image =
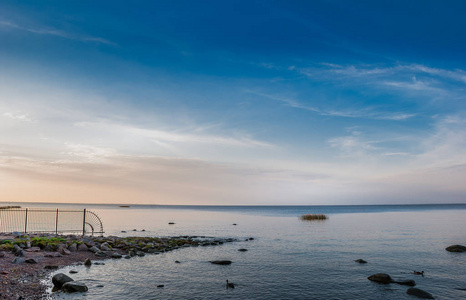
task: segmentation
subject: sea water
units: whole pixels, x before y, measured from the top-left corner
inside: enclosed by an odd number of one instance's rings
[[[66,267],[56,272],[68,273],[71,268],[79,272],[69,276],[84,283],[90,288],[87,293],[69,295],[56,292],[52,298],[65,299],[416,299],[406,294],[408,287],[396,284],[382,285],[370,281],[366,278],[375,273],[387,273],[395,279],[414,279],[417,287],[431,293],[438,299],[466,299],[466,274],[466,253],[450,253],[444,249],[451,244],[466,244],[466,205],[312,206],[260,206],[256,207],[236,206],[133,206],[124,209],[117,205],[87,205],[88,209],[97,213],[102,219],[106,235],[131,236],[173,236],[188,235],[236,238],[237,242],[224,244],[219,246],[185,248],[157,255],[116,260],[106,260],[104,265]],[[325,213],[330,219],[323,221],[301,221],[298,216],[308,213]],[[210,264],[209,260],[232,260],[232,265],[223,266]],[[226,279],[236,284],[234,289],[226,289]],[[412,270],[425,271],[425,276],[414,275]],[[367,264],[355,263],[354,259],[365,259]],[[246,248],[248,252],[238,252],[239,248]]]

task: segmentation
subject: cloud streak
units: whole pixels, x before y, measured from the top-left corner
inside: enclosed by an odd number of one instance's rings
[[[118,46],[116,43],[100,37],[89,36],[76,34],[57,29],[35,28],[20,25],[16,23],[10,21],[0,20],[0,27],[11,29],[24,31],[35,34],[42,35],[46,35],[59,37],[67,39],[79,41],[84,42],[91,42],[103,44],[111,46]]]
[[[320,180],[326,179],[328,175],[310,172],[299,172],[283,169],[261,168],[250,166],[239,167],[226,164],[217,164],[198,159],[123,155],[104,149],[82,145],[68,145],[76,151],[66,160],[50,161],[0,154],[0,175],[7,175],[11,178],[18,178],[24,187],[21,191],[14,188],[14,183],[4,187],[0,200],[7,201],[7,197],[14,192],[19,197],[28,200],[38,201],[37,192],[47,185],[47,191],[38,195],[45,195],[51,201],[63,201],[63,191],[76,191],[76,187],[81,187],[77,195],[66,193],[67,201],[77,201],[78,198],[95,199],[97,190],[100,202],[128,202],[128,195],[138,198],[138,203],[220,204],[234,203],[238,204],[264,203],[280,200],[285,189],[302,198],[308,186],[316,184]],[[83,161],[82,153],[86,156]],[[76,156],[76,152],[81,154]]]
[[[449,70],[430,67],[418,64],[399,64],[391,66],[369,65],[341,65],[324,63],[313,67],[308,67],[294,68],[293,70],[304,75],[310,79],[318,81],[324,80],[342,85],[351,85],[364,86],[370,90],[381,89],[386,93],[391,93],[386,88],[396,87],[401,91],[414,92],[429,97],[460,97],[464,100],[464,85],[466,82],[466,71],[461,69]]]
[[[207,144],[223,146],[243,147],[250,148],[262,147],[267,148],[274,147],[272,144],[254,139],[247,135],[225,136],[205,134],[195,133],[195,132],[199,131],[199,127],[195,128],[194,132],[182,132],[144,128],[110,122],[79,122],[74,125],[81,128],[97,130],[114,131],[120,132],[126,134],[147,138],[160,143],[163,145],[184,143]]]
[[[349,118],[360,118],[382,120],[387,120],[400,121],[408,119],[416,116],[417,114],[413,113],[391,112],[382,112],[370,107],[369,108],[353,109],[338,110],[328,109],[324,109],[304,104],[294,99],[285,97],[278,96],[249,90],[245,92],[252,94],[257,95],[262,97],[280,102],[285,105],[293,108],[300,109],[312,112],[322,116],[338,117]]]
[[[34,122],[32,118],[31,118],[29,114],[25,114],[17,113],[5,112],[7,113],[3,113],[3,116],[16,120],[24,122],[28,122],[30,123]]]

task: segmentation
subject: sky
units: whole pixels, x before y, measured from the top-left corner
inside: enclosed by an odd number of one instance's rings
[[[322,205],[466,203],[466,1],[233,1],[17,1],[1,0],[0,8],[0,202],[39,202],[222,205]]]

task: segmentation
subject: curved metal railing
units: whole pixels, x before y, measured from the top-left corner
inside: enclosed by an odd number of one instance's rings
[[[61,209],[23,208],[8,208],[6,209],[0,209],[0,232],[9,233],[15,232],[22,233],[48,233],[63,234],[68,233],[88,235],[98,234],[102,235],[104,233],[102,221],[96,213],[85,209],[81,210]]]

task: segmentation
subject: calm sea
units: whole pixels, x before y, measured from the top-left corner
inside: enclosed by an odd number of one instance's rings
[[[101,217],[107,235],[171,236],[188,235],[201,235],[226,238],[233,237],[241,241],[213,247],[202,247],[181,249],[159,255],[149,255],[128,260],[109,260],[102,266],[72,267],[80,272],[71,276],[75,279],[85,282],[89,288],[89,292],[77,295],[54,295],[60,299],[313,299],[417,299],[406,294],[407,287],[394,284],[382,285],[371,282],[366,278],[373,273],[387,273],[396,279],[414,279],[418,287],[431,293],[438,299],[466,299],[466,274],[466,253],[448,253],[444,248],[453,244],[466,244],[466,205],[309,206],[132,206],[128,208],[121,208],[116,205],[86,205],[88,209],[94,211]],[[304,222],[297,217],[306,213],[326,213],[329,217],[328,221]],[[234,263],[227,266],[211,265],[209,260],[229,259]],[[225,289],[226,279],[236,284],[236,289]],[[425,271],[424,277],[412,274],[412,270]],[[358,264],[353,261],[360,258],[365,259],[368,264]],[[80,205],[60,205],[60,207],[85,207]],[[30,204],[41,207],[58,205]],[[248,252],[238,252],[239,248],[247,248]],[[71,266],[59,271],[67,273]],[[253,236],[252,242],[244,240]],[[156,288],[160,284],[164,284],[164,288]]]

